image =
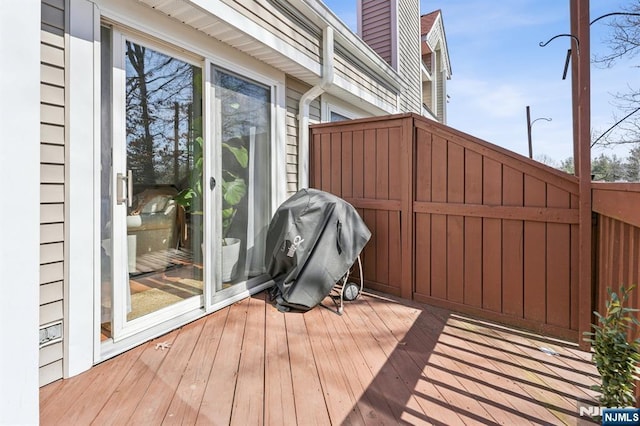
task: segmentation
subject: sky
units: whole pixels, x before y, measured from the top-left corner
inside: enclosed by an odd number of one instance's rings
[[[559,37],[544,47],[538,46],[556,35],[570,32],[569,0],[516,0],[502,1],[478,0],[421,0],[421,14],[440,9],[442,13],[452,72],[451,80],[447,82],[447,92],[450,97],[447,109],[447,125],[523,155],[528,155],[526,105],[531,107],[533,158],[550,160],[558,164],[573,155],[571,96],[571,73],[562,81],[566,53],[572,43],[570,37]],[[607,68],[591,64],[591,122],[592,134],[599,136],[625,115],[614,104],[614,94],[627,91],[629,86],[638,88],[638,61],[626,60]],[[355,32],[357,28],[356,0],[324,0],[325,4]],[[606,38],[613,18],[605,18],[591,25],[591,56],[607,50]],[[590,21],[609,12],[621,11],[620,7],[635,0],[590,0]],[[592,158],[602,153],[625,158],[629,147],[610,148],[593,148]]]

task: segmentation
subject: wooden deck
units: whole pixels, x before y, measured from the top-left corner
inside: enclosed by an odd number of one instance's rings
[[[454,314],[441,309],[369,293],[346,306],[343,317],[321,306],[306,313],[279,313],[263,293],[233,305],[103,363],[81,375],[49,384],[40,390],[41,424],[133,424],[137,425],[182,424],[232,425],[339,424],[427,424],[446,425],[469,424],[581,424],[589,422],[578,414],[580,406],[598,405],[589,387],[597,382],[597,372],[590,362],[590,355],[570,344]],[[333,309],[330,299],[324,304]],[[171,347],[163,350],[160,342]]]

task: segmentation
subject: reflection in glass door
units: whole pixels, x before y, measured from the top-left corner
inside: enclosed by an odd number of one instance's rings
[[[271,88],[225,70],[213,67],[214,119],[215,139],[221,152],[220,158],[212,159],[221,183],[221,237],[218,244],[221,261],[220,276],[217,280],[214,297],[215,301],[230,297],[263,282],[260,277],[265,271],[264,263],[266,234],[271,216]]]
[[[202,260],[203,222],[202,182],[203,178],[202,99],[202,71],[197,66],[134,41],[116,38],[120,42],[114,43],[113,66],[103,58],[103,99],[105,84],[113,93],[112,126],[113,137],[106,138],[103,131],[103,199],[109,199],[109,203],[103,202],[103,287],[102,306],[103,310],[102,333],[104,338],[124,336],[203,305],[203,264]],[[111,167],[105,167],[109,153],[113,153]],[[103,119],[110,106],[103,101]],[[103,291],[106,283],[111,291]]]

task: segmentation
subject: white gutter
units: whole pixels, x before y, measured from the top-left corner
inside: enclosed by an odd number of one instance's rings
[[[320,83],[313,87],[303,94],[299,102],[299,108],[298,121],[299,125],[298,138],[298,189],[308,188],[309,182],[309,111],[310,103],[328,89],[332,85],[334,76],[334,35],[332,27],[328,26],[323,29],[323,57],[322,78]]]

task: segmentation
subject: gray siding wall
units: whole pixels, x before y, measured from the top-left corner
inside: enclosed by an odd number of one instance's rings
[[[444,70],[443,64],[443,60],[441,52],[442,51],[438,51],[438,68],[435,70],[437,74],[437,79],[436,81],[437,87],[436,91],[437,95],[437,117],[440,122],[446,124],[445,110],[446,104],[446,97],[445,88],[446,74]]]
[[[362,21],[361,38],[388,63],[392,65],[392,51],[391,41],[393,38],[392,30],[393,31],[391,11],[391,1],[369,0],[362,0],[361,6],[362,12]]]
[[[286,77],[286,133],[287,143],[286,147],[287,161],[286,169],[287,171],[287,191],[288,195],[292,195],[297,191],[298,179],[298,125],[299,103],[303,94],[312,87],[290,76]],[[316,98],[311,102],[309,110],[309,117],[311,122],[320,122],[321,118],[320,103],[320,98]]]
[[[65,21],[64,0],[42,0],[41,62],[41,191],[40,232],[41,236],[40,261],[40,325],[63,320],[64,243],[65,124],[65,50],[64,35]],[[64,345],[60,342],[40,348],[40,384],[44,385],[61,378],[63,374],[62,361]]]
[[[381,99],[385,102],[392,105],[396,105],[397,101],[397,94],[395,89],[391,88],[388,84],[377,78],[368,70],[366,65],[357,60],[347,49],[336,43],[335,66],[335,74],[344,78],[363,91],[368,92],[373,96]]]
[[[432,83],[427,81],[428,82],[423,82],[423,104],[425,105],[433,111],[434,109],[432,97]]]
[[[421,60],[421,56],[420,39],[421,35],[420,24],[420,5],[419,0],[398,0],[399,40],[398,39],[399,61],[398,71],[400,74],[404,85],[401,95],[400,106],[401,112],[410,112],[421,113],[421,93],[422,89],[420,64]]]
[[[291,6],[280,0],[222,0],[226,3],[250,19],[291,45],[296,47],[298,51],[308,56],[317,62],[321,62],[321,36],[322,30],[314,24],[303,18],[291,10]]]

